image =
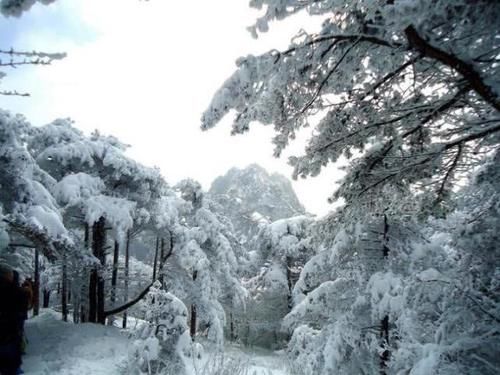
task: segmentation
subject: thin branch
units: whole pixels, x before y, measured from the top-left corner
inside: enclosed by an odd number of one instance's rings
[[[395,172],[389,174],[383,178],[370,185],[361,191],[358,195],[359,198],[362,195],[367,191],[372,189],[393,177],[397,176],[406,171],[410,169],[426,163],[430,161],[438,155],[445,151],[457,146],[463,144],[482,138],[484,138],[496,132],[500,131],[500,125],[492,126],[487,128],[482,131],[471,134],[457,139],[452,142],[444,143],[441,149],[431,154],[427,157],[415,163],[413,163]]]
[[[340,41],[354,41],[358,40],[361,42],[366,42],[386,47],[393,48],[401,47],[401,44],[397,43],[391,43],[381,39],[366,34],[348,35],[337,34],[333,35],[327,35],[316,38],[304,44],[298,46],[292,47],[280,53],[280,55],[288,55],[297,50],[320,43],[333,40]]]
[[[11,247],[19,247],[32,248],[36,248],[36,246],[32,244],[16,243],[9,243],[8,246]]]
[[[10,50],[6,50],[0,49],[0,54],[3,54],[13,56],[18,56],[31,57],[44,58],[52,60],[57,60],[62,59],[66,57],[66,53],[51,53],[35,51],[17,51],[12,48]]]
[[[462,147],[463,147],[461,143],[460,142],[457,146],[457,151],[454,159],[450,167],[447,171],[444,177],[440,187],[437,193],[436,203],[438,203],[443,200],[443,195],[445,190],[446,184],[452,175],[457,166],[462,154]]]
[[[0,95],[8,96],[12,96],[27,97],[32,96],[28,93],[21,93],[15,90],[13,91],[7,90],[9,91],[0,91]]]
[[[16,61],[2,62],[0,59],[0,67],[9,67],[16,68],[17,66],[28,65],[49,65],[51,64],[51,60],[46,60],[48,61],[36,59],[38,60],[30,60]]]
[[[349,46],[341,57],[334,66],[329,72],[323,80],[319,86],[317,90],[310,101],[309,101],[299,113],[302,114],[311,107],[320,94],[323,88],[326,84],[329,79],[333,74],[351,50],[359,43],[359,38],[358,40],[357,40],[350,46]]]

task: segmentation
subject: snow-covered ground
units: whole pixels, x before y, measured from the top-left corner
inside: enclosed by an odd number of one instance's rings
[[[226,355],[233,356],[236,358],[240,358],[244,361],[249,364],[249,375],[284,375],[288,373],[285,370],[286,366],[284,357],[274,352],[259,348],[242,348],[234,346],[226,346]]]
[[[60,320],[60,315],[50,310],[42,310],[40,315],[27,321],[25,327],[26,334],[28,341],[27,352],[23,360],[23,369],[27,375],[99,375],[120,374],[119,366],[123,364],[127,356],[128,339],[118,329],[90,323],[75,325],[71,323],[66,323]]]
[[[27,321],[25,328],[28,341],[27,352],[23,359],[23,369],[26,375],[101,375],[126,374],[125,365],[128,351],[129,341],[126,335],[117,328],[88,323],[76,325],[62,321],[59,313],[48,309],[42,311],[40,315]],[[236,363],[245,368],[244,375],[286,375],[285,361],[279,354],[261,349],[252,349],[244,348],[234,345],[228,345],[223,355],[223,363]],[[208,373],[210,365],[218,361],[220,357],[206,349],[202,359],[190,364],[192,375],[202,375]]]
[[[225,346],[225,353],[217,354],[209,350],[204,353],[202,358],[191,364],[188,358],[187,362],[189,372],[193,375],[275,375],[287,375],[285,360],[283,356],[274,352],[260,348],[247,348],[229,344]],[[209,348],[209,344],[204,346]]]

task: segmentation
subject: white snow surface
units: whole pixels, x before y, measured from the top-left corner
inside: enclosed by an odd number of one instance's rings
[[[128,340],[117,328],[88,323],[77,325],[61,321],[60,314],[48,309],[41,311],[40,315],[26,321],[25,330],[28,341],[27,352],[23,359],[23,369],[26,375],[92,375],[119,374],[127,356]]]
[[[213,364],[222,361],[229,364],[233,360],[242,365],[244,370],[240,366],[238,369],[238,374],[255,375],[286,375],[290,373],[286,370],[286,362],[284,354],[257,347],[244,347],[236,344],[226,343],[222,357],[215,352],[211,351],[207,345],[204,346],[204,350],[200,359],[194,361],[187,358],[186,363],[189,375],[215,375],[220,373],[214,369]],[[227,367],[225,373],[229,374]]]
[[[25,330],[28,341],[27,352],[23,359],[22,368],[26,375],[113,375],[126,374],[126,368],[127,354],[131,343],[126,334],[116,327],[88,323],[76,324],[61,321],[61,314],[49,309],[42,309],[40,315],[26,321]],[[283,375],[287,374],[284,356],[278,353],[258,348],[246,348],[230,344],[225,346],[224,357],[228,359],[232,358],[247,366],[249,375]],[[186,358],[188,375],[198,375],[203,373],[211,367],[206,365],[218,359],[208,344],[204,350],[200,350],[202,357],[194,361]]]

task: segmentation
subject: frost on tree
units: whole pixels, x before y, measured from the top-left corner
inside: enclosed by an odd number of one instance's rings
[[[306,216],[297,216],[292,218],[278,220],[267,225],[262,225],[258,236],[251,242],[252,252],[252,271],[257,274],[246,279],[245,284],[250,294],[250,301],[245,309],[238,318],[241,322],[238,327],[238,335],[246,344],[270,347],[282,347],[287,338],[281,328],[282,319],[288,314],[294,305],[293,296],[293,290],[302,269],[307,260],[315,253],[311,245],[310,230],[312,219]]]
[[[367,204],[388,185],[417,188],[423,193],[421,199],[426,206],[436,210],[462,172],[480,164],[482,157],[498,144],[498,112],[500,108],[499,86],[500,66],[498,62],[500,5],[495,1],[438,0],[398,1],[299,1],[264,0],[251,2],[251,6],[265,11],[252,30],[255,34],[267,31],[269,22],[282,19],[304,10],[311,14],[325,16],[322,28],[318,34],[301,33],[294,38],[288,50],[280,51],[273,50],[260,56],[245,56],[237,61],[238,69],[217,92],[202,118],[202,129],[214,127],[231,109],[236,113],[233,123],[233,133],[246,132],[253,121],[275,126],[276,134],[273,140],[276,155],[280,155],[282,151],[301,129],[310,124],[313,115],[319,120],[302,156],[290,158],[295,177],[315,176],[329,163],[337,161],[342,156],[352,160],[347,169],[347,174],[333,196],[357,205]]]
[[[145,301],[145,305],[147,310],[146,321],[137,331],[136,338],[129,351],[128,373],[161,374],[185,374],[184,353],[189,351],[190,343],[187,322],[187,308],[178,298],[162,289],[161,283],[157,282],[151,288]]]
[[[48,125],[36,128],[32,127],[21,117],[1,112],[2,160],[2,218],[10,237],[9,258],[3,254],[2,259],[18,259],[9,263],[24,270],[22,253],[30,253],[17,247],[22,246],[39,249],[52,263],[46,270],[57,270],[50,280],[41,279],[43,291],[48,303],[55,278],[65,320],[71,305],[75,322],[88,320],[103,323],[112,315],[131,307],[146,295],[153,282],[157,279],[171,251],[164,254],[163,238],[182,231],[178,218],[182,200],[176,197],[156,169],[147,168],[124,156],[125,146],[115,138],[94,132],[90,137],[74,128],[70,120],[58,120]],[[140,233],[143,237],[152,236],[162,241],[161,257],[153,269],[153,280],[149,279],[138,292],[137,285],[129,285],[129,277],[133,275],[134,260],[129,264],[130,241]],[[120,262],[120,250],[125,252],[124,275],[118,277]],[[107,252],[108,245],[113,248],[113,262],[109,268]],[[111,273],[111,284],[106,276]]]
[[[498,48],[500,4],[494,1],[333,1],[303,1],[255,0],[250,5],[264,11],[251,30],[255,34],[268,31],[269,23],[303,11],[325,18],[319,34],[298,33],[287,50],[239,58],[237,71],[223,84],[202,117],[202,129],[213,128],[228,112],[234,112],[233,133],[245,133],[253,122],[274,126],[276,134],[273,140],[277,157],[302,128],[315,124],[303,155],[290,158],[295,177],[316,176],[327,164],[347,158],[346,174],[331,199],[342,199],[345,205],[317,224],[314,237],[318,252],[306,263],[294,290],[295,307],[284,319],[284,328],[290,329],[289,355],[303,372],[312,374],[393,373],[497,373],[499,364],[493,355],[497,335],[485,337],[483,329],[498,332],[497,276],[488,265],[498,263],[496,251],[470,255],[477,247],[476,242],[489,249],[491,235],[486,222],[496,227],[496,209],[489,197],[499,194],[489,159],[497,158],[500,110]],[[471,183],[465,177],[487,162],[490,167]],[[465,277],[467,264],[477,271]],[[459,192],[459,184],[469,184]]]
[[[236,307],[244,303],[246,292],[237,276],[239,265],[230,239],[231,235],[228,229],[215,213],[209,209],[210,201],[205,197],[200,184],[190,179],[181,181],[176,187],[181,196],[189,205],[183,215],[186,229],[175,245],[173,261],[177,266],[177,274],[171,275],[176,277],[167,281],[167,287],[171,290],[190,307],[189,317],[190,323],[190,332],[193,342],[198,334],[207,335],[208,339],[218,345],[222,345],[224,338],[223,331],[227,321],[227,312],[231,312]]]
[[[50,192],[50,188],[55,184],[55,180],[37,165],[36,161],[23,146],[32,129],[22,116],[15,116],[5,111],[0,111],[0,153],[1,157],[0,168],[2,177],[0,199],[3,210],[3,221],[7,223],[10,230],[22,236],[26,237],[36,245],[48,258],[53,259],[60,257],[64,249],[74,247],[74,243],[64,225],[58,204]]]

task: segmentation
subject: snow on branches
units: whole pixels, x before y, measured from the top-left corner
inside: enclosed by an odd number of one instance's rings
[[[253,31],[266,32],[270,21],[283,19],[303,10],[325,17],[321,32],[295,39],[287,50],[240,58],[237,62],[238,69],[220,88],[202,117],[202,129],[209,129],[231,110],[237,112],[232,126],[234,134],[248,131],[251,122],[273,125],[276,131],[274,139],[275,153],[278,157],[299,130],[311,124],[313,116],[319,120],[302,156],[290,158],[295,177],[316,176],[325,165],[345,157],[352,160],[333,199],[343,198],[349,204],[365,204],[390,185],[403,191],[416,188],[431,194],[430,207],[446,199],[453,183],[467,171],[480,164],[485,155],[498,145],[500,99],[499,88],[500,65],[498,61],[500,7],[497,2],[487,1],[471,2],[463,0],[375,1],[288,1],[269,0],[250,2],[253,7],[266,9],[254,27]]]

